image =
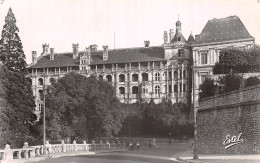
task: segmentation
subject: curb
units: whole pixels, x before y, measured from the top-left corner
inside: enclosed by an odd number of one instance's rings
[[[40,161],[45,160],[56,158],[65,157],[77,156],[88,155],[93,155],[105,153],[122,152],[128,150],[126,149],[122,149],[120,150],[104,151],[90,152],[74,153],[62,153],[59,155],[43,155],[33,158],[26,159],[5,160],[0,160],[0,163],[29,163],[36,162]]]
[[[200,160],[190,160],[184,159],[178,156],[176,159],[183,162],[192,163],[207,163],[207,162]]]
[[[203,161],[199,159],[197,160],[189,159],[185,159],[180,156],[182,155],[188,151],[191,149],[184,151],[183,153],[178,156],[177,157],[176,159],[183,162],[192,163],[208,163],[204,161]]]

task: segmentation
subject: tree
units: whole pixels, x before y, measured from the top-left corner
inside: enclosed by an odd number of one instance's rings
[[[250,77],[246,79],[245,86],[246,87],[252,86],[260,84],[260,79],[259,78],[255,76],[256,77]]]
[[[114,89],[110,84],[102,80],[98,80],[93,76],[88,78],[82,75],[74,73],[69,73],[57,81],[53,81],[51,86],[49,86],[46,92],[46,129],[47,139],[54,140],[60,140],[69,137],[72,139],[78,138],[91,139],[100,136],[113,136],[118,134],[121,128],[123,119],[123,113],[119,101],[116,97]],[[38,131],[42,132],[42,115],[38,124]]]
[[[0,125],[2,136],[1,146],[7,143],[14,147],[21,147],[28,138],[30,134],[30,129],[34,122],[37,118],[33,111],[34,111],[35,106],[33,94],[31,88],[31,84],[30,79],[25,77],[22,73],[18,72],[13,72],[9,70],[4,66],[0,66],[0,79],[3,91],[3,97],[2,95],[3,105],[0,111],[2,113],[0,118],[2,122]]]
[[[145,108],[142,114],[143,118],[143,130],[145,135],[154,136],[159,136],[164,137],[168,135],[169,131],[171,131],[171,132],[175,138],[179,138],[187,136],[192,137],[192,135],[186,129],[190,129],[189,114],[189,108],[183,103],[178,103],[172,104],[171,101],[162,100],[162,102],[158,104],[155,104],[152,99],[149,104],[145,104]]]
[[[219,56],[219,62],[214,65],[213,69],[214,74],[226,74],[230,72],[231,70],[235,73],[242,73],[255,72],[259,72],[260,70],[260,48],[258,45],[254,45],[254,46],[248,49],[243,49],[243,50],[236,48],[227,48],[223,50],[220,51]]]
[[[199,100],[203,100],[201,99],[212,96],[215,94],[217,87],[217,86],[218,85],[214,84],[214,80],[210,79],[211,78],[206,78],[206,79],[199,87],[200,92],[199,93]]]
[[[23,49],[22,43],[18,34],[19,30],[17,26],[16,25],[16,20],[11,8],[10,8],[6,17],[5,18],[5,24],[2,31],[0,43],[0,60],[2,60],[5,65],[9,70],[17,72],[21,72],[26,73],[27,71],[26,66],[25,55]]]
[[[221,77],[219,77],[219,81],[218,81],[221,87],[221,93],[223,93],[239,89],[241,87],[242,77],[238,75],[230,74],[226,75]]]

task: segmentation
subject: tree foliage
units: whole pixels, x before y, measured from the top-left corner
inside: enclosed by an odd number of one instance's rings
[[[17,72],[13,72],[9,70],[5,67],[1,65],[0,70],[1,92],[2,96],[0,97],[2,101],[1,103],[0,112],[1,112],[0,117],[1,125],[0,123],[1,135],[1,140],[0,142],[2,146],[8,143],[13,147],[21,147],[26,140],[27,140],[30,133],[30,129],[32,125],[37,118],[33,111],[34,111],[35,106],[33,94],[31,88],[31,83],[29,78],[25,78],[24,74]]]
[[[51,86],[47,88],[46,103],[46,127],[47,139],[54,140],[60,140],[68,137],[74,139],[75,137],[87,139],[87,138],[91,139],[100,136],[110,136],[117,135],[120,130],[122,125],[123,115],[119,100],[116,97],[114,89],[110,84],[101,80],[97,80],[94,76],[87,78],[84,76],[74,73],[70,73],[59,79],[57,82],[53,81]],[[39,132],[41,135],[42,126],[42,115],[38,125]]]
[[[254,46],[248,49],[243,49],[243,50],[236,48],[227,48],[219,52],[219,63],[216,63],[216,64],[213,69],[214,74],[226,74],[230,72],[231,70],[235,73],[242,73],[255,72],[259,72],[260,70],[260,46],[256,45],[254,45]]]
[[[13,13],[12,14],[12,9],[10,8],[6,17],[5,18],[5,24],[4,24],[1,36],[0,45],[0,60],[3,61],[5,65],[9,70],[18,72],[22,72],[26,73],[27,71],[26,66],[25,55],[23,49],[22,43],[18,34],[19,30],[17,26],[16,25],[16,19]]]
[[[211,78],[206,78],[206,79],[199,87],[200,92],[199,93],[199,100],[203,100],[201,99],[208,97],[215,95],[216,92],[218,87],[215,83],[214,85],[214,80],[210,79]]]
[[[232,91],[239,89],[242,85],[242,77],[238,75],[233,74],[229,74],[221,77],[219,77],[219,81],[218,81],[221,87],[221,93]]]
[[[123,127],[121,132],[121,136],[146,136],[167,137],[170,130],[173,134],[173,137],[178,138],[188,137],[192,137],[193,133],[193,129],[192,125],[189,120],[189,114],[190,108],[183,103],[173,104],[169,101],[163,100],[160,104],[155,104],[153,100],[148,103],[143,103],[139,104],[139,109],[141,110],[141,114],[136,114],[132,113],[128,115],[123,124]]]
[[[246,79],[245,83],[245,87],[247,87],[256,85],[260,84],[260,79],[259,78],[255,76],[256,77],[250,77]]]

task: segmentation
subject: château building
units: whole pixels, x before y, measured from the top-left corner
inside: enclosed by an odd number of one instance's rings
[[[192,45],[192,53],[194,72],[193,78],[194,80],[194,95],[192,92],[192,96],[195,95],[195,103],[195,107],[198,107],[198,103],[196,101],[198,101],[199,87],[204,81],[208,77],[213,75],[213,67],[215,63],[219,61],[219,53],[222,49],[231,47],[236,48],[249,48],[255,44],[255,40],[249,33],[238,16],[231,16],[230,17],[218,19],[213,19],[209,20],[199,35],[195,35],[195,41]]]
[[[112,84],[115,88],[117,96],[122,103],[134,103],[144,101],[148,102],[151,98],[158,104],[162,99],[171,100],[173,103],[180,102],[191,104],[192,100],[192,77],[194,76],[195,99],[197,99],[199,85],[203,82],[208,75],[212,75],[212,68],[218,60],[219,51],[224,48],[232,46],[244,48],[254,44],[254,39],[248,32],[243,24],[237,16],[233,16],[225,18],[209,20],[201,33],[194,38],[191,33],[187,41],[181,32],[181,23],[178,19],[176,23],[176,30],[170,29],[169,33],[164,30],[162,46],[150,46],[150,41],[144,41],[144,47],[117,49],[111,49],[107,46],[103,46],[103,50],[98,50],[98,45],[91,45],[79,52],[79,44],[72,44],[72,52],[66,53],[55,53],[53,48],[49,48],[49,44],[43,44],[43,51],[38,58],[36,51],[32,51],[32,64],[29,66],[30,76],[32,80],[32,87],[36,103],[36,114],[39,114],[43,103],[42,101],[44,84],[49,86],[52,79],[56,80],[71,72],[75,72],[87,76],[95,75],[99,80],[103,80]],[[194,75],[191,70],[195,70]]]

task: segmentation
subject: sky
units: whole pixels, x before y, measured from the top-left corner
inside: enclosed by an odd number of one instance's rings
[[[42,52],[42,44],[45,43],[49,44],[50,48],[54,48],[55,53],[72,52],[72,43],[79,43],[79,50],[82,51],[91,44],[97,44],[100,51],[103,45],[108,45],[109,49],[122,48],[140,47],[144,46],[144,40],[150,40],[150,46],[155,46],[162,45],[163,41],[163,32],[172,29],[175,31],[175,24],[178,19],[182,22],[182,32],[186,40],[192,31],[192,35],[200,34],[207,21],[214,18],[223,18],[234,15],[239,17],[249,32],[255,39],[256,44],[260,44],[260,0],[0,0],[0,30],[2,30],[8,10],[11,7],[17,21],[16,25],[19,29],[19,35],[21,39],[28,64],[32,62],[31,51],[37,51],[38,57]]]

